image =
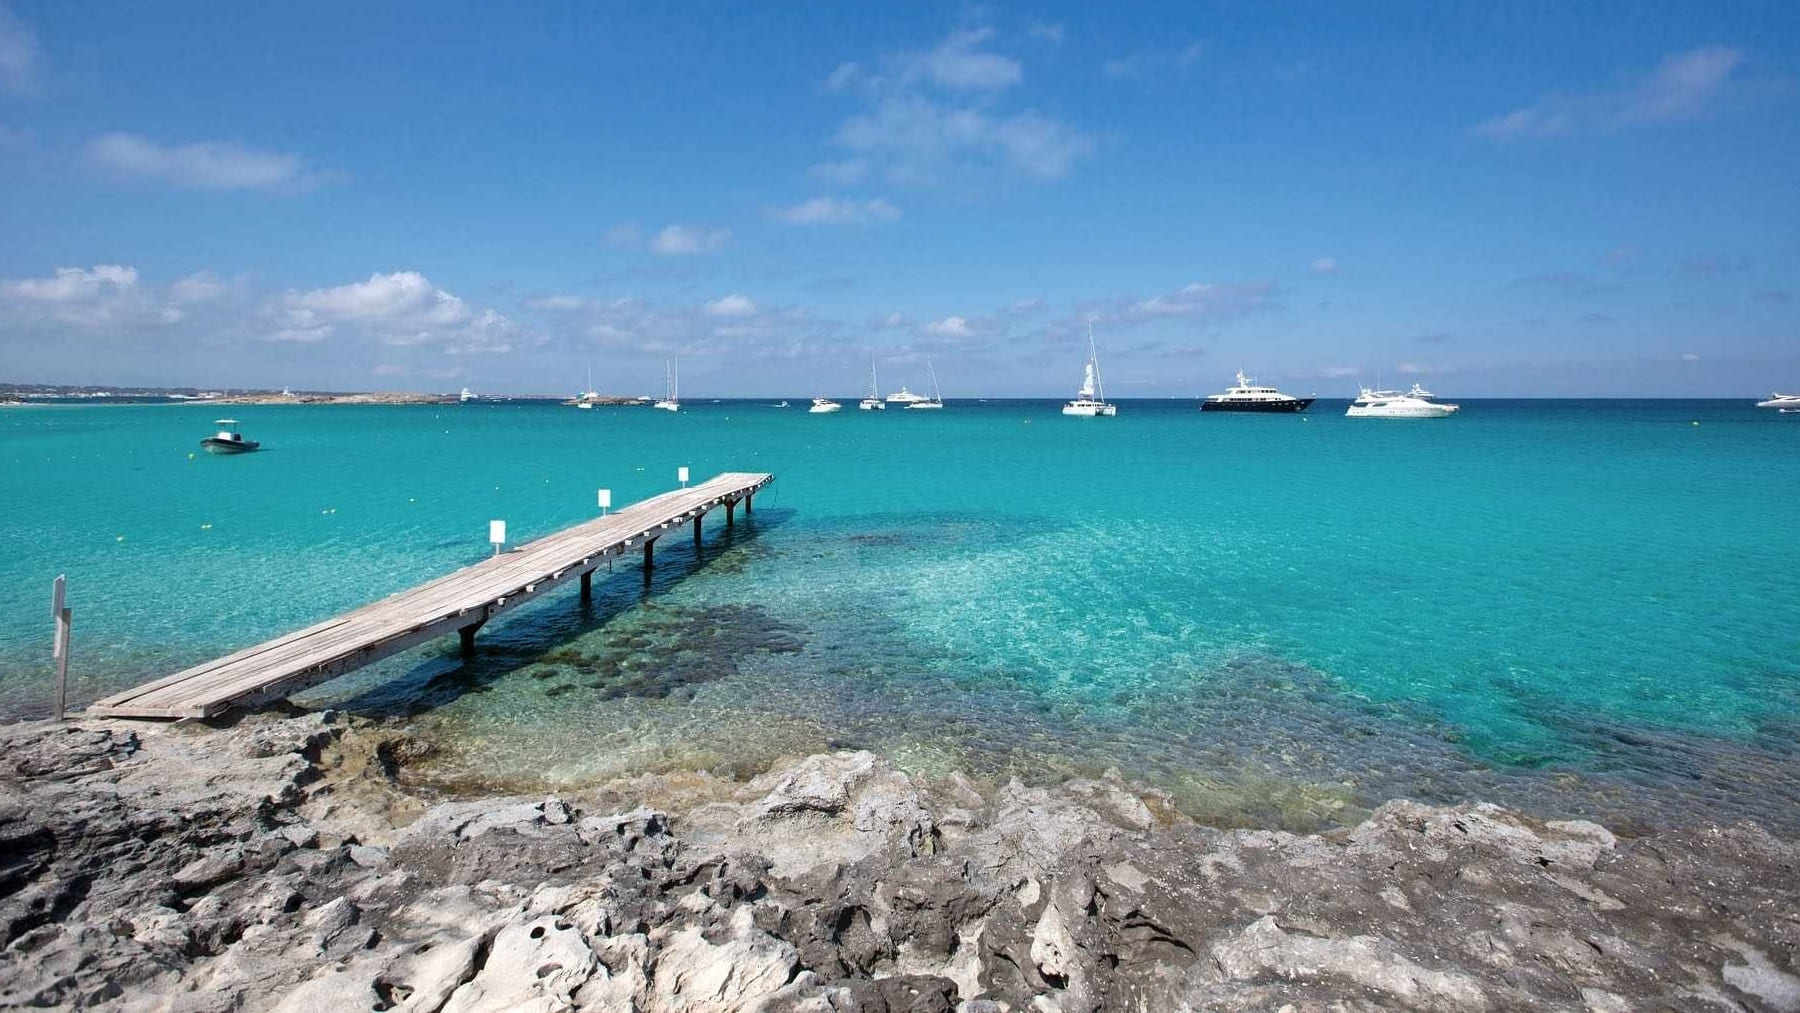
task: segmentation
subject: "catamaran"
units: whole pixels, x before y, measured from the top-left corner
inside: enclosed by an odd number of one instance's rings
[[[587,384],[585,390],[577,394],[573,404],[580,409],[591,410],[599,397],[592,384],[591,364],[587,369]]]
[[[876,371],[876,361],[872,359],[871,368],[871,385],[870,394],[859,402],[859,410],[867,411],[876,410],[885,410],[886,404],[880,397],[878,391],[878,383]]]
[[[927,361],[929,375],[931,381],[932,393],[929,398],[914,396],[916,399],[907,404],[908,410],[935,410],[944,408],[935,372],[929,357]],[[906,393],[904,386],[901,393]]]
[[[1083,417],[1116,416],[1117,406],[1106,401],[1097,361],[1097,353],[1090,322],[1089,333],[1090,354],[1085,364],[1082,385],[1075,399],[1065,403],[1062,409],[1063,415]]]
[[[666,396],[654,403],[653,408],[675,412],[679,411],[680,407],[678,392],[678,360],[671,359],[666,368]]]

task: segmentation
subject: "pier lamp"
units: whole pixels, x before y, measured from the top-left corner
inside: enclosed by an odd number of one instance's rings
[[[494,546],[496,556],[500,554],[506,539],[506,522],[502,520],[491,520],[489,527],[489,540]]]

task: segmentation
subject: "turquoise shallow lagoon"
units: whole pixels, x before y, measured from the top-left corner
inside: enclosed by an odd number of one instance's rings
[[[1462,416],[1442,421],[1345,420],[1336,401],[1295,417],[1200,416],[1193,401],[1128,402],[1115,420],[1062,419],[1054,402],[953,403],[945,412],[808,414],[759,402],[690,403],[681,414],[504,403],[438,407],[242,407],[234,410],[267,451],[235,458],[190,457],[218,409],[201,406],[40,406],[0,411],[0,713],[35,717],[48,707],[49,580],[70,576],[79,696],[84,700],[296,627],[483,557],[488,519],[505,518],[515,541],[591,516],[598,486],[623,503],[671,487],[676,471],[772,470],[779,480],[732,535],[714,526],[698,560],[685,537],[667,540],[651,590],[623,563],[584,609],[573,594],[554,596],[483,631],[481,656],[464,664],[450,638],[307,693],[301,700],[402,720],[438,749],[407,776],[448,788],[568,785],[651,769],[760,770],[775,758],[835,746],[872,747],[912,770],[1045,780],[1118,768],[1213,822],[1309,827],[1344,821],[1388,797],[1479,798],[1628,825],[1745,818],[1800,829],[1800,594],[1800,421],[1728,401],[1466,401]]]

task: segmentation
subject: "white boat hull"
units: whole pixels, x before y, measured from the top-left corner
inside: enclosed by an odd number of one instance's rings
[[[1062,409],[1062,414],[1066,416],[1079,417],[1108,417],[1115,416],[1117,412],[1117,406],[1109,403],[1075,401],[1065,404]]]
[[[818,414],[836,413],[842,410],[842,406],[838,404],[832,404],[830,405],[815,405],[809,408],[809,413]]]
[[[1763,408],[1773,408],[1785,413],[1800,411],[1800,395],[1785,395],[1777,393],[1766,400],[1757,403],[1756,407]]]
[[[1423,419],[1448,417],[1459,411],[1459,406],[1455,405],[1422,402],[1416,405],[1395,405],[1363,407],[1353,405],[1346,412],[1346,417],[1355,418]]]
[[[945,406],[940,402],[921,401],[907,405],[908,410],[938,410]]]
[[[679,411],[680,406],[678,402],[668,401],[657,401],[653,406],[656,409],[674,412]]]
[[[879,400],[871,398],[862,400],[859,404],[859,410],[868,411],[876,411],[885,410],[886,404]]]

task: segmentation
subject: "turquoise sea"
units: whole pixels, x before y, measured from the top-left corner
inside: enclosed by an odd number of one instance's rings
[[[506,403],[429,407],[236,407],[260,453],[225,459],[195,453],[217,406],[38,406],[0,410],[0,714],[39,717],[49,707],[50,580],[68,574],[81,701],[286,631],[484,557],[488,520],[503,517],[516,542],[591,516],[599,486],[622,504],[674,486],[676,469],[774,471],[778,480],[731,535],[711,524],[699,559],[686,538],[667,539],[647,593],[635,565],[621,563],[584,608],[573,593],[555,595],[483,630],[480,656],[464,664],[451,637],[309,692],[300,699],[402,722],[437,748],[405,776],[447,790],[563,787],[651,769],[757,773],[777,758],[833,747],[874,748],[911,771],[1044,781],[1117,769],[1213,823],[1310,828],[1348,821],[1389,797],[1492,800],[1548,815],[1597,816],[1623,829],[1747,817],[1792,832],[1800,823],[1800,418],[1755,410],[1745,401],[1465,401],[1461,416],[1441,421],[1345,420],[1339,401],[1290,417],[1200,415],[1193,401],[1127,401],[1115,420],[1062,419],[1052,401],[954,402],[943,412],[809,414],[760,402],[689,403],[681,413]]]

